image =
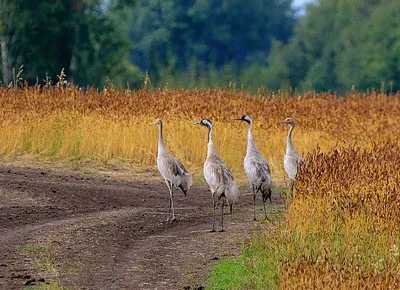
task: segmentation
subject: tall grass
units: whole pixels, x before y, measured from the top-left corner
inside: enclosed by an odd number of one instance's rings
[[[398,289],[400,281],[400,191],[400,145],[396,142],[378,142],[369,149],[362,149],[351,146],[333,149],[326,153],[316,150],[307,156],[308,163],[296,182],[291,203],[281,224],[272,233],[270,224],[262,225],[254,230],[253,237],[244,249],[239,259],[223,261],[214,266],[214,271],[207,284],[209,289]],[[241,274],[228,279],[233,273]]]
[[[253,97],[239,91],[230,91],[221,89],[188,91],[180,89],[174,90],[162,89],[131,91],[108,89],[101,91],[90,89],[83,91],[74,86],[65,88],[31,87],[22,89],[8,88],[0,88],[0,153],[5,158],[14,158],[22,155],[63,160],[79,160],[88,159],[107,160],[115,158],[147,166],[154,166],[157,147],[157,130],[149,125],[156,117],[164,120],[165,137],[168,148],[182,160],[192,171],[200,171],[206,155],[206,132],[201,128],[192,126],[193,121],[206,117],[212,120],[214,125],[214,138],[218,152],[239,179],[245,179],[242,168],[246,147],[246,124],[232,121],[233,118],[250,112],[254,120],[253,134],[258,147],[272,167],[273,179],[280,180],[285,176],[282,162],[285,149],[287,126],[276,126],[277,122],[289,116],[293,117],[298,123],[293,136],[296,149],[304,154],[313,150],[318,146],[325,152],[335,145],[355,142],[361,146],[368,147],[379,137],[380,140],[392,140],[399,130],[396,124],[400,121],[398,111],[400,107],[399,96],[388,96],[376,94],[352,94],[340,99],[331,94],[318,94],[310,93],[303,96],[288,96],[283,93],[276,95],[269,93],[262,97]]]
[[[369,149],[362,149],[353,147],[336,149],[324,154],[316,151],[308,156],[309,163],[297,181],[295,193],[287,216],[289,235],[287,261],[283,274],[283,288],[306,288],[315,286],[332,288],[365,288],[396,289],[400,281],[399,262],[400,230],[400,147],[397,142],[378,142]]]

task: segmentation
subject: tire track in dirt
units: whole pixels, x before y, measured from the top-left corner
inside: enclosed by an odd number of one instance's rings
[[[0,205],[0,285],[2,289],[21,289],[25,282],[42,278],[46,281],[56,281],[65,286],[72,286],[76,289],[181,289],[185,286],[199,286],[204,278],[204,272],[214,260],[238,247],[237,241],[246,237],[250,229],[255,223],[251,221],[252,213],[252,197],[248,194],[243,195],[232,219],[226,218],[226,233],[209,233],[211,218],[211,195],[205,185],[195,186],[186,199],[179,193],[175,193],[175,200],[178,222],[171,224],[165,221],[168,198],[167,190],[164,183],[135,178],[128,180],[103,176],[90,176],[59,172],[43,169],[0,165],[0,186],[2,193]],[[46,246],[51,257],[57,264],[57,271],[53,274],[33,268],[32,258],[20,253],[19,249],[26,244]],[[283,202],[276,195],[273,199],[275,207]],[[23,199],[19,203],[15,196],[15,192],[20,192]]]

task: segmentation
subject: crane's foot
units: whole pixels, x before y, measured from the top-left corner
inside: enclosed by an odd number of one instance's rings
[[[213,229],[209,231],[211,232],[209,233],[214,233],[215,231],[215,229]]]
[[[254,217],[253,220],[254,221],[258,220]]]
[[[224,231],[226,230],[222,229],[218,232],[226,232]]]
[[[170,221],[170,223],[177,222],[177,221],[176,217],[173,217]]]

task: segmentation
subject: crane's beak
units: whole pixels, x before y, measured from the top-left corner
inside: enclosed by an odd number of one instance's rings
[[[157,123],[153,122],[149,125],[151,126],[156,124]]]
[[[194,122],[193,125],[200,125],[200,122]]]
[[[277,125],[282,124],[286,124],[286,121],[281,121],[277,123]]]
[[[240,118],[233,118],[233,120],[243,120]]]

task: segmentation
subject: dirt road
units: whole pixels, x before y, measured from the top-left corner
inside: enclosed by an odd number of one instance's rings
[[[238,242],[246,238],[250,229],[256,224],[252,220],[252,197],[246,189],[232,218],[225,216],[225,232],[210,233],[211,221],[211,196],[206,185],[194,186],[188,197],[178,192],[174,195],[178,222],[171,224],[165,221],[168,202],[167,188],[164,182],[137,178],[128,179],[99,175],[85,175],[2,164],[0,168],[0,289],[22,289],[24,285],[54,282],[77,289],[185,289],[197,289],[202,283],[211,263],[238,249]],[[282,204],[280,198],[274,195],[273,204]],[[262,213],[261,200],[258,196],[259,213]],[[217,224],[219,229],[220,215]]]

